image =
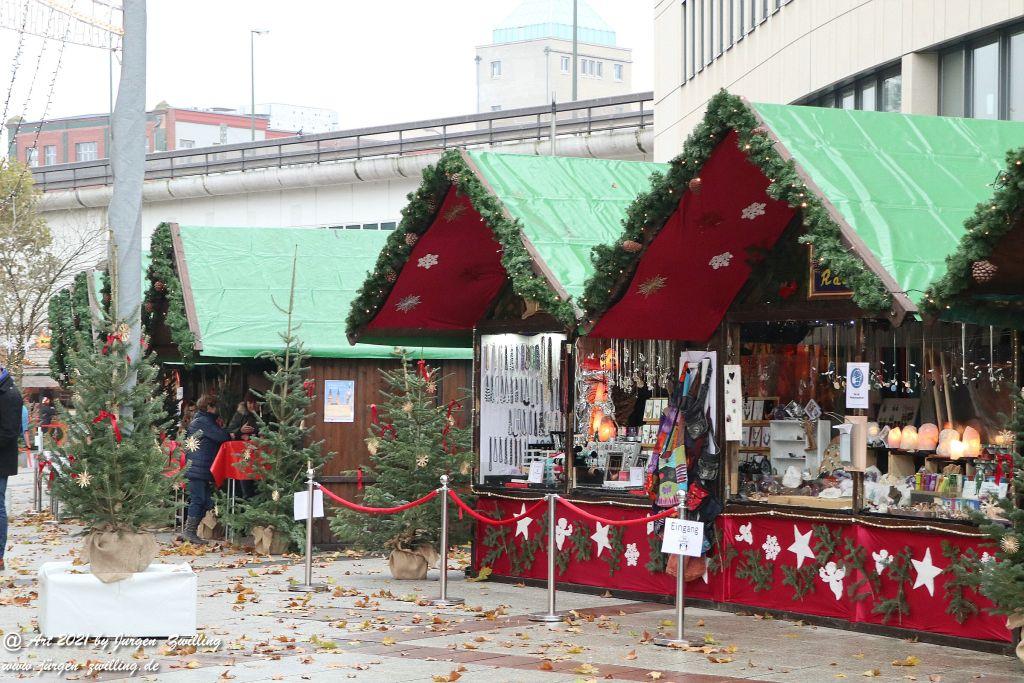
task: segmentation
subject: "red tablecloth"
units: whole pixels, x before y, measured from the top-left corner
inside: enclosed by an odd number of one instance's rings
[[[221,486],[226,479],[245,480],[263,479],[261,475],[253,471],[253,465],[260,462],[257,449],[249,441],[225,441],[221,446],[211,467],[211,471],[216,485]]]

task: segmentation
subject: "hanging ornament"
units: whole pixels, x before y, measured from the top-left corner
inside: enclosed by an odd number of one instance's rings
[[[77,478],[77,483],[80,488],[86,488],[90,486],[91,482],[91,476],[86,468]]]
[[[418,235],[410,232],[405,235],[404,240],[408,246],[412,246],[416,244],[418,240]]]
[[[144,305],[144,307],[147,313],[149,313],[153,312],[154,308],[153,303],[150,301],[146,301]]]
[[[196,434],[192,434],[187,437],[183,442],[182,446],[185,451],[192,453],[198,451],[200,444],[200,439]]]
[[[370,437],[366,442],[367,449],[370,455],[376,455],[378,451],[380,440],[376,437]]]
[[[430,457],[426,454],[420,454],[416,459],[416,465],[419,469],[427,466]]]
[[[161,281],[155,281],[154,284],[154,289],[159,292],[163,292],[166,291],[167,287],[165,283]]]
[[[407,401],[402,407],[403,412],[410,414],[413,412],[414,406],[411,401]]]
[[[977,283],[982,284],[989,282],[994,278],[998,270],[997,266],[986,260],[980,260],[973,263],[971,269],[972,277]]]
[[[1018,552],[1020,548],[1020,543],[1018,538],[1011,534],[1007,534],[1001,539],[1000,544],[1002,550],[1008,555],[1012,555]]]
[[[450,182],[456,184],[460,182],[461,177],[460,173],[456,171],[457,172],[449,172],[446,176]]]
[[[437,386],[435,382],[428,382],[425,390],[428,395],[435,395],[437,391]]]
[[[280,500],[280,494],[278,490],[273,490],[271,496],[272,500],[276,502]]]
[[[621,244],[621,248],[628,253],[638,253],[642,248],[642,244],[634,240],[624,240]]]
[[[388,270],[385,274],[385,278],[388,283],[392,283],[396,282],[397,278],[397,273],[392,270]]]
[[[695,194],[700,194],[702,187],[702,179],[698,176],[693,178],[688,182],[688,186],[689,190]]]

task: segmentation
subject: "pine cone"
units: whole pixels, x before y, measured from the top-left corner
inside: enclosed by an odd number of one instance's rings
[[[629,253],[635,253],[639,252],[642,248],[642,244],[634,240],[624,240],[621,244],[621,248],[625,251]]]
[[[986,260],[980,260],[973,263],[971,270],[973,279],[979,284],[983,284],[991,281],[995,276],[998,270],[997,266]]]
[[[165,283],[161,281],[157,281],[154,283],[154,287],[157,291],[161,292],[166,291],[167,287]]]
[[[398,276],[394,271],[390,270],[385,273],[385,278],[388,283],[392,283],[396,282]]]
[[[454,184],[457,184],[460,180],[461,176],[459,172],[454,172],[447,174],[447,178]]]
[[[418,240],[418,235],[411,233],[407,233],[404,239],[406,244],[410,246],[415,245]]]

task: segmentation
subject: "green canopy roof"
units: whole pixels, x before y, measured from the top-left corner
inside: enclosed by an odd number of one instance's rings
[[[290,228],[227,228],[179,226],[185,269],[181,274],[186,298],[191,297],[198,321],[197,336],[202,345],[201,357],[250,358],[264,351],[282,349],[280,334],[286,329],[286,314],[280,309],[288,304],[294,252],[298,254],[293,320],[299,338],[311,356],[333,358],[391,358],[394,347],[365,344],[350,345],[344,336],[345,317],[357,290],[387,239],[388,231]],[[407,348],[415,358],[440,359],[471,359],[471,349]]]
[[[518,220],[523,234],[532,244],[565,293],[578,299],[593,269],[590,259],[591,249],[596,245],[614,241],[622,233],[622,223],[628,209],[638,195],[650,189],[650,176],[654,171],[666,171],[669,165],[644,162],[568,157],[525,155],[470,151],[468,156],[491,192],[498,198],[510,216]]]
[[[767,104],[752,104],[757,115],[792,156],[827,201],[914,304],[920,305],[929,286],[946,273],[946,257],[954,252],[965,233],[964,224],[979,203],[988,201],[994,193],[992,182],[1004,167],[1007,150],[1024,145],[1024,123]]]

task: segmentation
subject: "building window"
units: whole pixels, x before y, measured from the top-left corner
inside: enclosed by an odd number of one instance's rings
[[[560,61],[560,69],[563,74],[567,74],[570,72],[571,64],[571,57],[567,56],[561,56]]]
[[[621,64],[613,64],[614,79],[617,81],[622,81],[624,76],[624,66]]]
[[[985,119],[999,119],[998,105],[999,83],[999,47],[998,42],[994,41],[984,45],[978,46],[973,50],[971,75],[972,91],[971,113],[974,118]]]
[[[1024,27],[1019,23],[994,35],[990,33],[972,41],[962,43],[944,52],[940,60],[939,114],[949,116],[966,116],[983,119],[1004,119],[1024,121]]]
[[[82,142],[75,144],[75,161],[93,161],[98,159],[98,142]]]
[[[26,164],[29,166],[39,166],[39,158],[38,149],[34,147],[29,147],[31,148],[26,149]]]
[[[57,149],[55,145],[48,145],[44,147],[44,165],[53,165],[57,163]]]
[[[501,60],[497,61],[492,61],[490,64],[490,68],[491,78],[497,78],[501,77]]]
[[[875,79],[871,79],[866,81],[862,81],[859,86],[860,104],[858,108],[867,111],[873,111],[877,110],[877,85]]]
[[[902,78],[900,73],[896,73],[891,75],[883,77],[881,85],[881,105],[880,110],[886,112],[900,112],[902,101]]]
[[[852,86],[839,92],[839,106],[843,109],[856,109],[856,89]]]
[[[226,124],[220,124],[219,129],[219,138],[220,144],[226,144],[228,141],[228,128]]]
[[[814,106],[872,111],[900,111],[901,99],[901,76],[898,66],[885,68],[863,76],[853,83],[849,82],[834,86],[825,92],[817,94],[799,103]]]
[[[188,139],[179,139],[178,144],[178,149],[191,149],[195,147],[195,141]]]

